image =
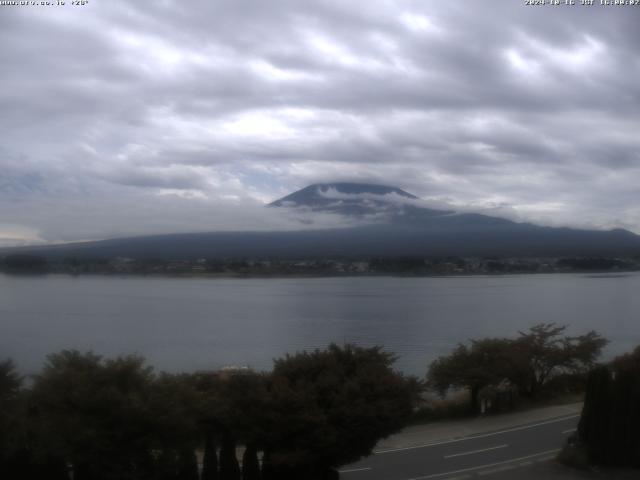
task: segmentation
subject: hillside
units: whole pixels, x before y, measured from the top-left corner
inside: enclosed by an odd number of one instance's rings
[[[72,257],[85,258],[110,258],[117,257],[183,259],[245,257],[306,258],[348,257],[353,258],[407,256],[529,256],[640,255],[640,237],[626,230],[603,231],[545,227],[484,215],[423,208],[417,197],[398,188],[380,185],[345,183],[311,185],[269,204],[268,208],[288,208],[302,210],[310,215],[321,212],[371,219],[369,223],[358,227],[300,231],[191,233],[112,239],[85,243],[4,250],[42,255],[54,260]]]

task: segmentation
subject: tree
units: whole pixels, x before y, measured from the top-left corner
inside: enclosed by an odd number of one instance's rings
[[[380,347],[362,348],[350,345],[340,346],[332,344],[327,350],[301,353],[276,360],[268,387],[269,398],[268,423],[262,443],[265,449],[263,478],[291,479],[318,479],[335,478],[335,468],[370,454],[377,441],[401,429],[410,416],[418,396],[419,384],[415,379],[402,376],[391,368],[395,358]]]
[[[41,451],[66,460],[73,465],[75,480],[98,480],[147,478],[152,468],[153,429],[157,420],[149,412],[148,400],[153,379],[152,372],[140,357],[124,357],[106,361],[90,352],[85,354],[75,351],[64,351],[58,354],[49,356],[42,373],[35,379],[32,396]]]
[[[169,476],[175,470],[179,479],[197,478],[197,461],[195,457],[195,450],[202,441],[198,413],[200,395],[194,385],[193,376],[188,374],[172,374],[162,373],[156,377],[151,384],[147,404],[148,410],[154,421],[151,433],[152,447],[154,452],[164,452],[163,463],[157,468],[167,470]]]
[[[597,464],[624,467],[640,467],[640,438],[638,434],[640,428],[640,350],[638,346],[633,353],[618,357],[608,366],[599,366],[589,373],[584,405],[578,428],[578,440],[585,449],[590,461]]]
[[[8,359],[7,360],[0,362],[0,402],[5,402],[13,400],[17,395],[22,385],[23,379],[17,372],[14,364],[12,360]]]
[[[18,374],[12,361],[8,360],[0,363],[0,478],[18,478],[26,480],[45,478],[53,480],[68,480],[68,472],[64,460],[48,452],[37,452],[35,448],[32,427],[29,416],[29,406],[30,392],[22,388],[23,378]]]
[[[203,469],[201,473],[202,480],[219,480],[219,462],[217,450],[220,438],[220,433],[223,429],[224,407],[224,399],[221,393],[222,380],[218,372],[202,371],[192,375],[192,383],[198,395],[198,401],[196,409],[197,422],[201,438],[204,442]]]
[[[203,479],[239,479],[241,474],[236,454],[236,444],[244,445],[249,453],[257,452],[259,442],[263,435],[267,392],[265,375],[249,371],[239,371],[211,372],[200,372],[194,375],[194,384],[200,395],[199,422],[204,433],[205,447],[205,455],[203,461]],[[216,452],[216,443],[222,445],[217,459]],[[219,474],[217,468],[219,462]]]
[[[48,264],[46,258],[34,255],[18,254],[13,254],[5,257],[2,263],[4,266],[6,271],[10,273],[41,273],[46,271]]]
[[[24,420],[21,416],[20,396],[23,379],[16,371],[14,363],[10,360],[0,361],[0,478],[10,478],[24,472],[16,472],[26,466],[23,460],[25,453],[20,446],[21,429]]]
[[[201,476],[201,480],[219,480],[218,471],[218,463],[215,440],[214,434],[211,432],[205,432],[205,442],[203,458],[203,466]]]
[[[261,477],[260,466],[257,453],[257,448],[254,443],[247,446],[243,455],[242,476],[242,480],[260,480]]]
[[[532,327],[515,339],[499,338],[487,338],[479,340],[472,340],[469,346],[460,343],[451,354],[440,357],[431,363],[427,374],[428,384],[442,395],[452,388],[466,388],[470,394],[470,412],[475,413],[480,411],[479,398],[480,391],[486,387],[495,387],[504,382],[517,386],[521,395],[534,398],[553,376],[561,373],[578,374],[585,374],[595,363],[607,341],[594,331],[577,337],[561,336],[568,327],[547,323],[542,323]]]
[[[558,326],[553,323],[541,323],[530,328],[528,332],[519,332],[520,336],[514,343],[515,352],[513,358],[516,366],[510,378],[514,384],[518,385],[521,394],[531,397],[536,396],[551,376],[559,372],[586,373],[595,363],[607,341],[593,330],[584,335],[574,337],[568,336],[561,336],[568,326]]]
[[[608,457],[608,449],[610,422],[608,415],[611,409],[611,387],[612,377],[611,372],[605,365],[592,369],[588,377],[583,410],[578,427],[578,432],[581,437],[588,440],[589,448],[588,453],[589,457],[602,463],[607,463],[605,459]]]
[[[221,407],[222,447],[220,454],[220,476],[221,480],[226,478],[235,480],[240,478],[235,449],[236,441],[245,446],[243,460],[242,479],[247,480],[259,478],[259,465],[257,457],[257,452],[262,443],[262,439],[265,431],[268,427],[266,423],[267,400],[268,394],[266,376],[252,371],[231,372],[220,383]],[[225,448],[225,443],[229,444],[229,448]],[[223,453],[225,456],[223,465]]]
[[[187,448],[179,452],[178,459],[178,480],[199,480],[197,458],[195,452],[192,448]]]
[[[450,388],[464,388],[469,390],[469,409],[472,414],[480,412],[479,396],[481,389],[491,385],[497,385],[511,374],[512,358],[512,343],[509,339],[490,338],[479,340],[473,340],[469,347],[461,343],[450,355],[440,357],[431,363],[427,376],[428,385],[444,396]]]
[[[220,452],[220,472],[219,476],[220,480],[240,480],[241,474],[239,464],[236,455],[236,441],[231,432],[228,431],[223,434]]]

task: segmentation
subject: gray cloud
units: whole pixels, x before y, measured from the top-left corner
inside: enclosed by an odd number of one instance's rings
[[[274,0],[161,1],[144,4],[117,0],[80,7],[0,6],[0,113],[0,242],[69,240],[142,233],[241,228],[268,228],[268,222],[293,229],[297,221],[261,217],[259,205],[312,182],[340,180],[376,181],[400,186],[434,204],[481,210],[546,224],[628,228],[640,232],[637,180],[640,176],[638,128],[640,100],[637,7],[527,7],[518,2],[358,1],[354,2]]]

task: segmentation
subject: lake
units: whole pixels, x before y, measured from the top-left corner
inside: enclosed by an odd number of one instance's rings
[[[640,345],[640,273],[616,275],[572,274],[409,278],[379,277],[323,278],[235,279],[91,276],[0,276],[0,358],[12,357],[23,373],[38,372],[47,354],[71,347],[107,355],[139,353],[159,370],[189,371],[235,365],[268,370],[274,358],[290,352],[324,347],[331,342],[349,342],[367,346],[379,344],[398,355],[397,369],[423,376],[431,359],[448,352],[459,342],[486,336],[510,336],[539,322],[554,322],[571,325],[568,332],[575,335],[595,329],[611,341],[605,352],[607,358]]]

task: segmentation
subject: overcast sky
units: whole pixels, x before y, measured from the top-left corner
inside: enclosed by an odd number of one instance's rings
[[[267,213],[261,205],[314,182],[342,180],[377,182],[398,186],[425,199],[546,224],[628,228],[640,233],[640,6],[525,6],[524,1],[378,1],[232,0],[148,1],[90,0],[86,6],[72,6],[68,0],[65,6],[0,6],[0,244],[64,241],[148,233],[282,227],[288,222]]]

